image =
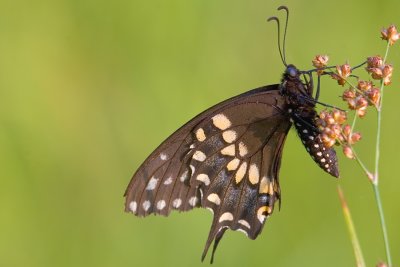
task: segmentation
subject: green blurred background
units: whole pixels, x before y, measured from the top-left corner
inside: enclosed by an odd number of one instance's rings
[[[174,213],[168,218],[151,216],[143,220],[123,212],[123,194],[133,172],[153,149],[174,130],[202,110],[228,97],[259,86],[278,82],[283,69],[276,46],[276,24],[265,23],[268,16],[280,14],[275,8],[284,3],[292,9],[287,46],[288,61],[303,69],[308,69],[314,54],[328,53],[332,64],[359,64],[367,56],[384,53],[385,43],[380,40],[379,29],[392,23],[399,23],[400,1],[235,1],[229,0],[115,1],[71,0],[5,1],[0,2],[0,220],[0,266],[208,266],[199,262],[211,221],[211,213],[199,209],[185,214]],[[337,181],[320,170],[305,152],[295,133],[291,130],[285,147],[281,172],[282,208],[270,218],[263,232],[256,241],[251,241],[239,232],[227,232],[217,252],[215,266],[354,266],[353,254],[336,191],[336,184],[342,184],[350,206],[367,262],[371,266],[385,257],[376,208],[371,187],[355,163],[340,155],[341,179]],[[381,189],[395,264],[400,262],[399,214],[400,184],[396,170],[399,164],[399,113],[397,109],[400,98],[398,73],[394,73],[393,85],[386,89],[383,127]],[[360,126],[365,139],[358,145],[359,153],[372,166],[375,128],[375,112],[371,110]],[[322,101],[343,106],[338,96],[342,90],[328,78],[323,81]],[[389,61],[399,67],[399,43],[390,52]]]

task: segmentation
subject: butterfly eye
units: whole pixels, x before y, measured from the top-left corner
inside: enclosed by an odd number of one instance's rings
[[[286,72],[289,76],[294,78],[294,77],[298,76],[298,71],[294,66],[290,65],[289,65],[286,70]]]

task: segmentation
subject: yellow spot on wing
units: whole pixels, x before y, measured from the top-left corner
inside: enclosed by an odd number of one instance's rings
[[[267,178],[265,176],[263,177],[262,177],[259,187],[259,193],[268,193],[269,185]]]
[[[195,134],[198,141],[202,142],[203,141],[207,138],[206,137],[204,130],[201,128],[199,128],[196,132]]]
[[[238,158],[234,158],[234,159],[230,161],[227,165],[228,172],[229,171],[236,170],[238,168],[240,161]]]
[[[246,173],[247,167],[247,163],[245,162],[243,162],[237,171],[235,176],[235,180],[238,185],[242,179],[243,179]]]
[[[222,133],[222,136],[225,142],[230,143],[234,142],[235,141],[237,137],[237,133],[233,130],[227,130]]]
[[[249,181],[253,184],[257,184],[259,181],[259,170],[256,164],[251,164],[249,168]]]
[[[230,127],[231,125],[231,121],[223,114],[216,114],[212,119],[214,126],[222,130],[224,130]]]
[[[235,145],[233,144],[230,145],[222,149],[221,152],[222,155],[235,156]]]
[[[242,142],[240,142],[239,145],[239,155],[242,157],[244,157],[248,152],[247,146]]]

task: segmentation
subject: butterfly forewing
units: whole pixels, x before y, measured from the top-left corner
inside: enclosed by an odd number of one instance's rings
[[[278,84],[253,90],[225,101],[200,114],[173,134],[156,149],[140,167],[133,177],[126,191],[126,210],[140,216],[145,216],[152,213],[166,215],[173,209],[184,211],[200,205],[213,211],[214,217],[205,251],[214,239],[218,242],[227,228],[241,231],[253,239],[260,233],[266,216],[272,212],[275,200],[279,198],[278,174],[283,143],[291,125],[288,114],[284,112],[285,108],[285,99],[280,95]]]

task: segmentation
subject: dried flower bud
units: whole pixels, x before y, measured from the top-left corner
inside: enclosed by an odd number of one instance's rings
[[[343,134],[344,134],[347,139],[351,133],[351,126],[349,125],[345,125],[343,128]]]
[[[358,109],[356,112],[357,115],[361,118],[363,118],[366,114],[366,108],[361,108],[363,109]]]
[[[393,69],[392,65],[388,64],[383,67],[382,73],[384,85],[389,85],[391,83],[391,79],[393,71]]]
[[[366,91],[372,88],[373,85],[371,81],[369,81],[359,80],[357,86],[358,89],[362,91]]]
[[[342,111],[335,109],[332,111],[332,115],[335,122],[339,124],[343,124],[347,119],[346,113]]]
[[[381,33],[382,37],[381,38],[388,41],[390,45],[392,45],[400,38],[400,34],[398,33],[396,28],[394,25],[390,25],[389,27],[385,29],[386,28],[382,29]]]
[[[327,134],[323,133],[321,136],[321,140],[323,141],[324,145],[328,147],[332,147],[336,143],[336,139],[334,138],[329,137]]]
[[[362,138],[361,133],[357,132],[355,133],[353,133],[350,138],[349,142],[350,144],[354,144],[358,142]]]
[[[357,115],[361,118],[365,116],[367,107],[368,105],[368,101],[363,97],[361,96],[357,98],[356,103],[356,111]]]
[[[346,101],[353,99],[357,96],[356,95],[355,91],[351,89],[348,89],[344,91],[342,97],[343,100]]]
[[[381,68],[369,68],[368,71],[371,75],[372,78],[377,80],[381,80],[383,77],[383,72]]]
[[[378,106],[380,98],[380,90],[377,88],[373,88],[367,92],[367,95],[371,105],[373,105]]]
[[[326,55],[316,55],[314,59],[312,61],[313,66],[317,68],[318,69],[322,69],[326,67],[329,59],[330,58]],[[323,72],[322,70],[318,70],[317,72],[320,76]]]
[[[338,81],[338,84],[343,86],[346,82],[346,79],[350,76],[351,72],[351,68],[349,64],[343,64],[345,65],[336,66],[337,73],[332,74],[332,78]]]
[[[343,152],[346,157],[350,159],[354,159],[354,154],[351,148],[352,147],[347,146],[343,146]]]
[[[383,66],[383,60],[379,55],[375,55],[377,56],[367,57],[367,71],[370,68],[379,68]]]
[[[346,102],[348,102],[348,105],[349,109],[354,110],[356,110],[357,106],[356,108],[356,100],[354,99],[350,99]]]
[[[368,105],[368,101],[363,97],[358,97],[357,100],[357,108],[361,108],[369,106]]]

